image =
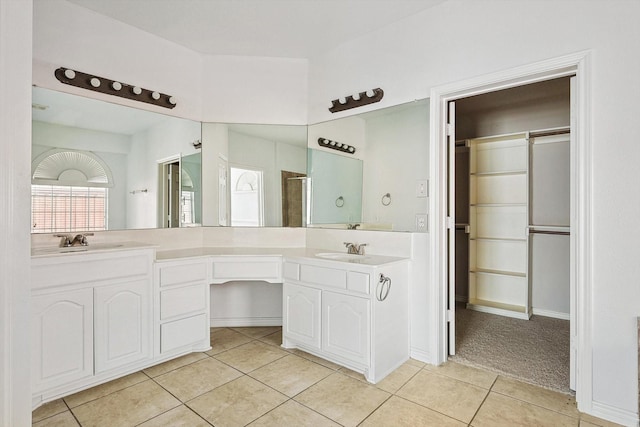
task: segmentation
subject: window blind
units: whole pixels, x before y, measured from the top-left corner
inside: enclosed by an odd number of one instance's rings
[[[32,226],[32,232],[40,233],[57,232],[95,231],[107,230],[108,188],[90,187],[43,185],[32,185],[32,202],[31,206]]]

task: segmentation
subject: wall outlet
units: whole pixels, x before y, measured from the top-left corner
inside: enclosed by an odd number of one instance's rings
[[[416,197],[423,198],[428,197],[428,181],[426,180],[419,180],[417,181],[416,182]]]
[[[428,214],[416,214],[415,221],[416,219],[416,231],[421,232],[426,232],[428,229]]]

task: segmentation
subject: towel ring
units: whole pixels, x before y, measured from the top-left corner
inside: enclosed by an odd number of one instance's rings
[[[343,196],[340,196],[336,199],[335,204],[338,208],[339,206],[339,208],[344,206],[344,200]]]
[[[390,193],[385,193],[387,194],[383,195],[381,201],[382,205],[387,206],[389,206],[391,203],[391,197]]]

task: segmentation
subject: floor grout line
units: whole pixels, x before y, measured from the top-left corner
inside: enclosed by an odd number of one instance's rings
[[[400,377],[401,384],[392,392],[353,375],[348,368],[340,367],[334,369],[304,356],[307,355],[317,357],[302,350],[295,352],[290,349],[285,349],[264,339],[282,332],[277,330],[258,337],[254,337],[236,329],[227,327],[218,329],[225,329],[241,335],[250,341],[229,348],[214,355],[206,352],[197,352],[205,357],[176,367],[153,377],[144,370],[150,370],[151,366],[129,374],[141,373],[144,379],[82,403],[72,409],[65,399],[70,396],[61,397],[62,403],[67,409],[59,413],[51,415],[38,421],[42,421],[69,411],[71,415],[78,425],[83,426],[73,410],[82,406],[138,385],[150,380],[175,399],[179,404],[137,424],[142,424],[165,414],[182,406],[202,420],[208,425],[213,425],[187,404],[189,402],[241,378],[246,377],[283,396],[285,400],[249,422],[247,424],[254,422],[266,416],[291,401],[336,424],[343,425],[337,421],[297,400],[300,395],[336,374],[349,379],[372,387],[389,395],[374,408],[369,411],[357,425],[361,425],[394,397],[406,401],[453,420],[460,421],[460,419],[414,401],[409,397],[397,395],[423,371],[483,390],[486,393],[467,425],[471,425],[477,418],[492,393],[518,401],[580,422],[582,415],[577,409],[575,414],[565,412],[557,408],[550,408],[541,403],[534,402],[526,397],[519,397],[494,389],[501,376],[512,378],[507,375],[502,375],[491,370],[469,365],[455,361],[447,361],[480,372],[484,372],[495,375],[488,389],[477,384],[443,372],[428,368],[428,363],[418,367],[408,361],[404,362],[417,370],[408,376],[406,380]],[[212,359],[236,371],[240,375],[228,381],[187,400],[183,401],[156,380],[166,375],[208,359]],[[270,385],[250,375],[279,361],[291,355],[324,368],[330,371],[323,377],[306,386],[294,395],[290,396]],[[277,354],[277,358],[249,371],[245,372],[218,358],[220,356],[230,351],[251,343],[264,345],[281,350],[286,354]],[[566,396],[560,392],[531,384],[525,381],[514,379],[516,381],[532,387]],[[162,363],[167,363],[189,355],[183,355]],[[109,382],[93,386],[99,387]],[[570,399],[571,395],[565,395]]]

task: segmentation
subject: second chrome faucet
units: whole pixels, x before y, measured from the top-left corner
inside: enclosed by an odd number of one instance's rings
[[[349,254],[353,254],[364,255],[365,253],[365,249],[366,243],[361,244],[346,242],[344,242],[345,245],[347,249],[347,253]]]

